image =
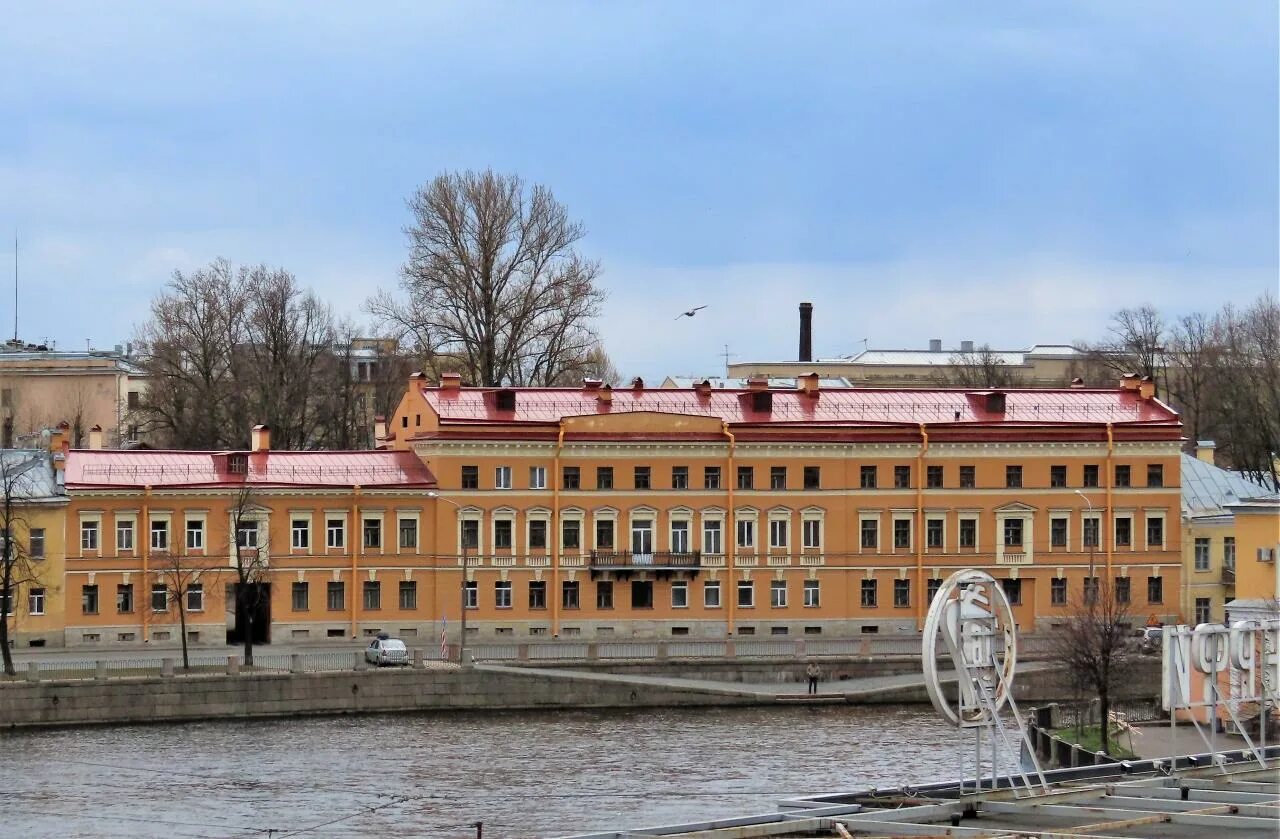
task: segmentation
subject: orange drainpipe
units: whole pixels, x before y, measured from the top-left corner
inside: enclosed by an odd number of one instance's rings
[[[921,441],[921,447],[917,457],[916,496],[917,511],[916,548],[916,613],[918,630],[923,630],[924,623],[926,586],[924,580],[924,552],[926,532],[924,507],[925,465],[925,457],[929,447],[929,439],[925,423],[919,423],[919,430]]]
[[[1113,457],[1114,453],[1114,447],[1113,424],[1109,421],[1106,425],[1107,441],[1106,472],[1106,507],[1103,524],[1108,535],[1104,541],[1106,548],[1106,565],[1108,580],[1111,576],[1113,547],[1114,543],[1114,524],[1112,512],[1114,473]],[[1131,524],[1131,540],[1135,538],[1134,525]]]
[[[352,597],[350,611],[351,634],[354,639],[358,634],[357,627],[360,601],[362,594],[357,576],[358,572],[358,562],[362,540],[362,523],[359,517],[359,501],[361,490],[360,485],[354,485],[353,490],[354,497],[352,506],[353,536],[351,543],[351,565]]]
[[[736,518],[734,506],[734,489],[736,478],[734,464],[736,438],[730,430],[727,421],[722,421],[722,431],[728,442],[726,473],[724,477],[727,494],[726,526],[721,538],[727,540],[726,560],[728,591],[724,594],[727,598],[727,635],[732,636],[735,629],[736,585]],[[761,536],[757,533],[757,540]]]
[[[140,610],[141,618],[141,632],[143,643],[149,641],[149,615],[151,610],[149,568],[150,537],[149,502],[152,488],[147,484],[144,488],[144,493],[139,531],[135,537],[141,548],[141,582],[139,595],[135,597],[134,606]],[[106,534],[102,533],[99,538],[106,544]]]
[[[548,536],[552,545],[551,568],[551,583],[549,597],[551,604],[551,629],[553,637],[558,637],[560,614],[559,568],[560,564],[560,540],[563,533],[559,516],[560,509],[561,459],[565,432],[564,419],[560,418],[556,445],[553,457],[553,473],[552,478],[553,498],[552,519]],[[586,537],[586,533],[579,533],[579,545]]]

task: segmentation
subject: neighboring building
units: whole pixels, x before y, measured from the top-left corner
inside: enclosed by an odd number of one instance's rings
[[[897,349],[867,349],[845,358],[828,358],[809,361],[752,361],[734,362],[727,365],[726,375],[730,377],[748,377],[755,376],[788,377],[815,372],[821,376],[844,379],[852,386],[877,387],[934,388],[942,382],[957,380],[957,368],[974,365],[983,351],[974,348],[972,341],[962,341],[958,348],[943,349],[941,339],[934,339],[927,350]],[[988,357],[1022,387],[1060,387],[1068,385],[1074,377],[1082,375],[1086,360],[1085,353],[1069,345],[1036,345],[1027,349],[990,351]]]
[[[192,641],[221,643],[238,637],[231,606],[237,578],[232,568],[237,550],[254,552],[265,564],[263,598],[255,620],[262,641],[348,637],[385,631],[412,638],[440,615],[441,603],[456,603],[456,590],[436,591],[436,560],[430,550],[426,497],[435,484],[430,472],[410,453],[386,451],[332,452],[269,451],[269,430],[254,429],[252,451],[70,451],[66,459],[66,485],[71,501],[66,520],[70,543],[66,565],[65,635],[67,644],[176,640],[178,615],[166,596],[160,570],[175,563],[203,569],[199,595],[188,598],[188,633]]]
[[[433,513],[440,590],[458,589],[466,565],[469,627],[482,637],[797,636],[917,632],[933,589],[957,568],[982,567],[1004,581],[1021,627],[1053,626],[1080,596],[1091,563],[1131,605],[1135,621],[1176,619],[1180,584],[1180,423],[1177,414],[1154,397],[1152,384],[1128,376],[1121,388],[999,391],[822,389],[813,375],[792,391],[770,390],[762,379],[743,389],[612,389],[593,381],[580,388],[461,388],[458,376],[446,376],[437,388],[416,375],[381,440],[385,446],[416,454],[440,483]]]
[[[667,376],[659,387],[666,389],[693,389],[703,382],[707,383],[714,389],[744,389],[749,386],[750,378],[695,377],[689,376]],[[767,385],[771,389],[795,389],[801,386],[801,382],[795,377],[770,377]],[[838,377],[819,378],[818,386],[823,389],[840,388],[852,386],[848,380]]]
[[[91,427],[98,426],[104,431],[105,445],[113,448],[141,442],[137,422],[131,418],[131,410],[138,407],[146,392],[146,382],[123,346],[111,351],[68,352],[52,350],[45,346],[10,342],[0,348],[0,421],[13,424],[8,444],[41,445],[40,433],[64,421],[69,422],[72,446],[84,446]]]
[[[0,540],[6,523],[12,530],[18,556],[14,564],[19,573],[16,578],[13,601],[6,610],[0,603],[0,613],[8,612],[10,639],[15,647],[58,645],[62,639],[64,580],[64,533],[68,500],[60,483],[61,456],[42,449],[9,449],[0,451]],[[63,431],[57,431],[52,440],[54,451],[60,452]],[[13,499],[12,513],[5,516],[5,495]]]
[[[1227,506],[1236,521],[1237,544],[1236,583],[1235,598],[1226,603],[1227,618],[1232,621],[1240,619],[1280,619],[1280,495],[1271,494],[1262,497],[1242,499]]]
[[[1237,473],[1216,467],[1213,462],[1214,444],[1210,441],[1198,441],[1195,457],[1182,455],[1183,574],[1182,619],[1197,624],[1225,619],[1225,604],[1235,596],[1237,563],[1240,556],[1235,516],[1231,507],[1243,500],[1268,495],[1268,490],[1245,479]]]

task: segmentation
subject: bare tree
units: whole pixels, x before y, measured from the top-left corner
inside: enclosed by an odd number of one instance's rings
[[[936,383],[942,386],[992,388],[1011,387],[1019,385],[1022,377],[1020,371],[1008,366],[1000,353],[991,349],[989,345],[985,344],[972,351],[955,353],[949,359],[949,364],[935,376]]]
[[[187,625],[187,614],[192,594],[199,593],[202,597],[222,570],[206,557],[193,557],[177,550],[156,552],[151,555],[152,566],[158,578],[165,589],[168,606],[171,610],[176,609],[179,619],[184,670],[190,670]]]
[[[50,467],[41,453],[28,451],[7,451],[0,455],[0,577],[0,650],[5,675],[16,675],[10,646],[11,624],[17,611],[19,596],[24,587],[37,586],[41,583],[38,557],[33,557],[30,547],[30,529],[25,515],[26,503],[46,494],[47,489],[41,487],[47,479],[43,473]]]
[[[1166,351],[1166,325],[1162,316],[1155,307],[1148,304],[1139,307],[1121,309],[1112,316],[1109,328],[1109,336],[1101,342],[1085,348],[1090,356],[1103,366],[1117,374],[1132,373],[1150,377],[1157,382],[1158,388],[1163,389],[1163,355]]]
[[[1076,691],[1095,695],[1099,701],[1101,749],[1109,753],[1108,721],[1114,692],[1125,677],[1125,663],[1134,650],[1129,592],[1103,579],[1098,586],[1087,586],[1083,596],[1072,600],[1070,611],[1063,625],[1054,631],[1054,657],[1064,665]]]
[[[601,266],[581,256],[574,248],[585,232],[544,185],[527,188],[519,177],[487,171],[440,174],[408,200],[415,221],[408,229],[410,256],[402,271],[403,300],[383,291],[370,301],[369,309],[380,321],[411,341],[413,348],[433,365],[438,356],[452,357],[464,364],[463,379],[479,385],[545,385],[554,382],[599,345],[590,325],[605,296],[596,284]]]
[[[246,482],[236,493],[230,512],[231,533],[229,539],[232,556],[232,571],[235,576],[235,625],[243,633],[244,665],[252,666],[256,614],[266,596],[264,585],[268,579],[269,534],[264,534],[258,526],[256,491],[245,475]]]
[[[140,412],[145,428],[166,444],[186,448],[237,448],[247,445],[248,428],[263,421],[272,427],[274,444],[286,448],[312,448],[321,434],[318,403],[325,398],[319,373],[333,351],[335,328],[331,309],[312,293],[301,288],[294,276],[285,270],[263,266],[235,266],[220,258],[205,268],[186,274],[176,271],[165,292],[152,301],[151,319],[139,332],[139,363],[150,382],[145,403]]]

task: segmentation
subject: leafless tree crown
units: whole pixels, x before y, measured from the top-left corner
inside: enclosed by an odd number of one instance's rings
[[[527,187],[519,177],[486,171],[440,174],[408,199],[414,223],[406,229],[411,253],[402,271],[403,298],[381,291],[368,305],[379,321],[410,340],[430,365],[459,370],[468,381],[481,385],[550,385],[580,370],[600,346],[591,324],[605,296],[595,283],[600,275],[599,263],[580,256],[575,247],[584,234],[583,225],[570,219],[566,210],[543,185]]]

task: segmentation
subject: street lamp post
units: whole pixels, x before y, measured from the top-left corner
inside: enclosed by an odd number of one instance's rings
[[[1096,602],[1098,594],[1095,578],[1095,553],[1096,543],[1101,533],[1100,524],[1096,531],[1094,540],[1089,540],[1089,570],[1085,585],[1086,601],[1090,604]],[[1093,505],[1088,496],[1084,494],[1082,490],[1078,489],[1074,492],[1086,501],[1091,521],[1093,518]],[[1082,536],[1086,529],[1082,528]]]
[[[467,588],[469,565],[468,545],[465,539],[465,532],[460,531],[460,547],[463,571],[460,589],[460,632],[458,662],[461,667],[465,662],[466,633],[467,627]],[[460,513],[462,508],[459,504],[441,496],[436,492],[429,492],[428,497],[451,505]]]

